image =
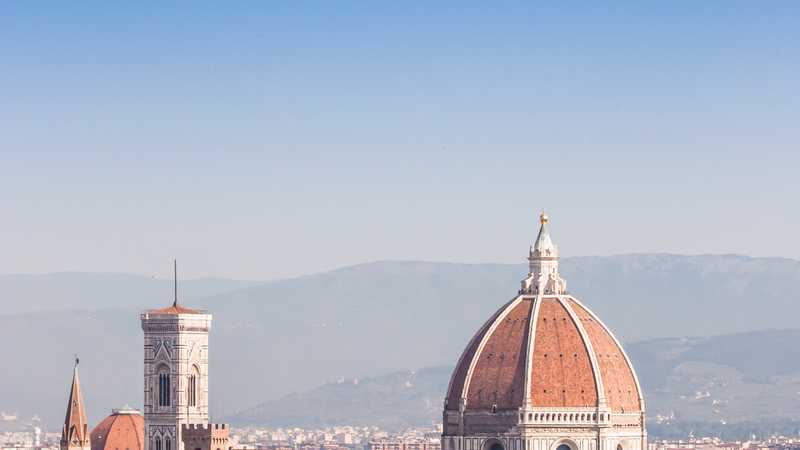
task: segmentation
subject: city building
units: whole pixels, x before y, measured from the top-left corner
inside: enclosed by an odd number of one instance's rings
[[[551,239],[547,215],[541,214],[539,233],[529,252],[529,274],[523,281],[517,296],[501,307],[476,333],[462,354],[451,377],[443,410],[442,449],[447,450],[647,450],[643,396],[631,362],[614,336],[595,314],[566,290],[566,282],[559,274],[559,253]]]

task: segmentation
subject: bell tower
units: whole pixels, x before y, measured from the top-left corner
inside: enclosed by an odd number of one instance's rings
[[[192,424],[207,424],[209,419],[208,396],[208,338],[211,325],[212,315],[207,312],[184,307],[178,303],[176,276],[174,301],[170,307],[145,311],[139,315],[144,336],[144,418],[145,450],[183,450],[182,426]]]

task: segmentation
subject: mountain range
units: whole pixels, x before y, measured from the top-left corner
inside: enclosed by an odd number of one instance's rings
[[[527,267],[520,264],[471,264],[389,261],[359,265],[292,279],[264,283],[223,280],[184,282],[180,284],[181,300],[190,306],[210,309],[214,316],[210,342],[211,409],[216,416],[236,417],[235,413],[294,392],[301,393],[328,382],[359,377],[363,380],[416,367],[434,367],[453,364],[475,330],[500,305],[515,295]],[[0,275],[0,296],[5,304],[0,319],[0,336],[5,344],[0,352],[5,369],[0,377],[0,411],[18,411],[23,418],[38,413],[47,429],[57,429],[64,407],[73,354],[81,354],[81,375],[91,421],[96,422],[112,409],[127,403],[140,408],[142,393],[142,337],[137,316],[141,309],[169,304],[172,296],[171,282],[125,274]],[[732,255],[681,256],[662,253],[600,257],[563,258],[561,266],[569,289],[597,313],[632,350],[638,345],[655,345],[660,337],[693,336],[701,339],[713,335],[795,327],[800,289],[800,261],[777,258],[754,258]],[[658,372],[664,357],[656,345],[651,356],[633,357],[640,373]],[[647,387],[650,413],[658,410],[658,392]],[[765,376],[777,376],[780,359],[764,366]],[[663,350],[667,355],[676,351],[672,343]],[[781,342],[788,347],[793,335],[786,335]],[[442,400],[431,400],[434,412]]]
[[[800,330],[774,330],[707,337],[654,339],[627,344],[627,351],[632,359],[644,389],[651,437],[683,438],[700,424],[718,428],[715,435],[727,428],[735,439],[746,439],[753,433],[767,433],[772,429],[764,427],[765,417],[772,428],[788,421],[796,429],[800,420],[800,345]],[[299,426],[314,427],[349,424],[364,426],[375,425],[397,430],[417,426],[428,426],[441,420],[442,401],[453,367],[448,365],[426,368],[414,371],[399,371],[377,377],[342,379],[302,392],[290,394],[232,414],[224,419],[238,425],[256,424],[277,427]]]

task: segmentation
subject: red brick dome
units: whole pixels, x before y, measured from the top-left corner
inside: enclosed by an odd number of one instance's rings
[[[91,450],[144,450],[144,420],[142,415],[138,411],[127,409],[116,410],[97,425],[91,432]]]
[[[531,246],[528,258],[530,264],[528,276],[522,281],[518,296],[498,310],[475,335],[463,353],[452,376],[447,395],[445,411],[509,410],[523,408],[596,408],[600,411],[633,413],[644,411],[642,392],[630,361],[608,328],[587,308],[572,296],[566,294],[566,281],[558,274],[559,253],[549,234],[548,217],[543,213],[540,217],[541,227],[535,243]]]
[[[570,295],[544,296],[520,295],[497,311],[477,332],[461,356],[450,382],[446,403],[446,410],[457,410],[463,400],[465,410],[508,410],[528,406],[536,408],[608,407],[611,411],[634,412],[642,410],[642,396],[633,368],[621,347],[608,329],[592,312]]]

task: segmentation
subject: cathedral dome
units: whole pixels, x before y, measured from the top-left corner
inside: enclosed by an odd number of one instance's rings
[[[115,410],[92,430],[91,435],[91,450],[144,450],[144,418],[138,411],[127,408]]]
[[[521,295],[499,309],[477,332],[461,357],[452,377],[447,396],[447,409],[458,410],[463,400],[465,410],[499,410],[518,409],[525,406],[550,408],[607,407],[609,411],[638,412],[642,410],[642,396],[632,367],[622,348],[608,329],[587,307],[570,295],[553,295],[531,296]]]
[[[646,448],[643,395],[631,362],[607,326],[584,304],[566,291],[566,281],[560,276],[558,251],[550,236],[547,216],[542,213],[540,230],[528,256],[530,270],[515,298],[498,309],[473,336],[457,363],[449,383],[443,414],[444,423],[443,450],[489,450],[519,448],[520,442],[539,436],[544,441],[527,443],[543,450],[596,450],[587,435],[603,436],[603,447],[630,450]],[[614,433],[600,431],[614,426]]]

